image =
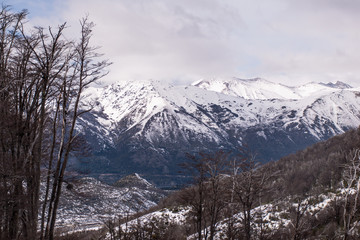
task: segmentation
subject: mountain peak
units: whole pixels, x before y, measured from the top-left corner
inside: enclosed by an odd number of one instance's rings
[[[202,79],[198,80],[191,84],[193,86],[197,86],[197,87],[201,86],[205,84],[220,84],[227,85],[237,83],[248,83],[261,82],[265,82],[270,83],[270,82],[264,79],[260,78],[255,78],[245,79],[234,77],[230,78],[223,78],[225,79],[220,78]]]
[[[335,82],[337,83],[328,82],[330,83],[319,83],[322,85],[333,88],[342,89],[347,89],[352,88],[352,86],[343,82],[339,81]]]
[[[259,99],[263,100],[270,99],[300,99],[314,95],[321,95],[326,94],[335,90],[348,89],[353,87],[343,82],[339,81],[335,83],[323,83],[311,82],[303,85],[292,87],[282,84],[272,82],[262,78],[242,79],[236,77],[228,79],[220,79],[214,78],[209,80],[205,79],[200,80],[192,84],[193,86],[205,89],[206,90],[213,91],[232,96],[241,97],[245,99]]]
[[[240,97],[247,99],[299,99],[300,97],[295,93],[293,89],[284,85],[271,82],[267,80],[260,78],[243,79],[234,77],[229,79],[219,79],[201,80],[192,84],[192,85],[206,90],[213,91],[233,96]]]

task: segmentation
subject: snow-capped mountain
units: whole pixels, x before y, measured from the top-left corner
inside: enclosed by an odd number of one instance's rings
[[[333,83],[308,83],[300,86],[292,87],[267,81],[267,80],[259,78],[251,79],[245,79],[233,78],[231,79],[223,79],[201,80],[194,83],[192,85],[208,90],[223,93],[223,94],[241,97],[247,99],[300,99],[314,95],[322,95],[331,92],[335,89],[349,89],[351,86],[341,82]]]
[[[179,169],[178,164],[186,160],[185,152],[214,151],[220,148],[234,151],[245,143],[258,153],[259,158],[263,161],[275,160],[283,156],[296,151],[316,142],[330,137],[360,125],[360,90],[339,82],[335,84],[311,83],[296,87],[291,87],[259,79],[244,80],[235,78],[229,80],[201,80],[189,86],[174,86],[161,82],[154,81],[132,82],[119,82],[106,87],[88,89],[87,100],[94,103],[94,108],[90,113],[83,115],[79,122],[78,130],[82,132],[96,153],[86,166],[93,172],[126,174],[135,170],[149,175],[148,179],[161,183],[168,174],[174,180]]]

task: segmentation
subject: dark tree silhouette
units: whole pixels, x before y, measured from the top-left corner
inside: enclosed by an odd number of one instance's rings
[[[207,239],[214,239],[217,231],[217,225],[222,216],[222,212],[226,205],[224,197],[227,190],[224,186],[223,175],[227,170],[228,153],[220,150],[213,154],[201,153],[197,155],[188,154],[189,162],[186,163],[184,167],[188,169],[192,174],[194,182],[194,185],[184,190],[182,195],[186,203],[192,207],[191,215],[196,227],[197,237],[199,240],[204,238]]]
[[[3,5],[0,14],[0,182],[0,239],[37,239],[41,174],[44,165],[47,169],[46,174],[46,189],[41,209],[40,238],[53,239],[57,209],[67,162],[78,138],[75,128],[77,119],[84,111],[80,109],[84,89],[90,84],[106,74],[105,68],[110,64],[106,61],[97,61],[100,55],[96,53],[97,48],[92,48],[90,42],[93,24],[85,18],[81,21],[81,35],[79,41],[70,41],[63,36],[65,24],[59,26],[56,30],[37,27],[30,32],[26,30],[26,19],[27,11],[12,12],[9,6]]]

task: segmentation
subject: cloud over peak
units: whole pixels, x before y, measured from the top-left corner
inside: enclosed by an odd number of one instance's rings
[[[96,24],[94,41],[114,64],[108,77],[109,81],[123,79],[194,79],[211,76],[264,77],[289,84],[293,81],[345,81],[355,85],[360,81],[360,70],[358,66],[360,62],[360,47],[358,43],[360,39],[360,29],[358,28],[360,4],[358,0],[347,0],[291,1],[285,0],[263,1],[227,0],[186,0],[182,1],[168,0],[104,0],[100,2],[93,0],[54,0],[44,6],[52,9],[52,15],[37,13],[31,16],[38,22],[42,20],[45,25],[51,22],[55,23],[61,19],[68,21],[71,26],[78,25],[78,19],[87,14]],[[46,0],[36,0],[36,4],[44,4]],[[27,4],[31,13],[35,6]],[[14,0],[19,4],[23,0]]]

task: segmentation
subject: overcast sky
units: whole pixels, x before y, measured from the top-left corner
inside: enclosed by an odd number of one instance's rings
[[[340,80],[360,87],[360,0],[190,0],[9,0],[5,3],[12,5],[14,9],[28,8],[30,22],[35,25],[48,26],[56,26],[66,21],[71,27],[68,33],[70,36],[77,28],[79,19],[87,14],[96,25],[94,32],[94,44],[102,46],[101,51],[112,62],[111,73],[105,78],[108,82],[120,80],[155,79],[186,83],[203,78],[222,77],[232,77],[247,78],[260,77],[276,82],[292,85],[313,81],[332,82]]]

